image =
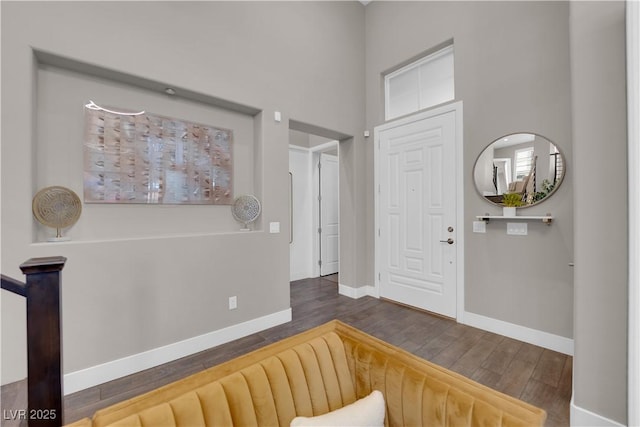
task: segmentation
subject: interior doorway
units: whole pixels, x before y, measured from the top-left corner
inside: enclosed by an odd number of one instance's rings
[[[321,136],[292,129],[289,134],[290,212],[290,281],[320,276],[335,275],[339,270],[339,141]]]

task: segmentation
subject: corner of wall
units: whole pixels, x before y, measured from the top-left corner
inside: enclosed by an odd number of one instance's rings
[[[578,427],[623,427],[624,425],[599,415],[580,407],[575,404],[573,397],[572,397],[570,405],[570,425]]]

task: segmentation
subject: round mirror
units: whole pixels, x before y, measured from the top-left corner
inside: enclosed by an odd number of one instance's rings
[[[517,199],[515,204],[519,207],[529,207],[544,201],[554,193],[562,182],[565,172],[565,160],[556,145],[547,139],[539,135],[531,133],[518,133],[504,136],[492,142],[480,155],[476,161],[474,168],[474,180],[477,191],[485,200],[498,205],[504,206],[503,200],[506,194],[515,194],[507,197],[511,200]]]

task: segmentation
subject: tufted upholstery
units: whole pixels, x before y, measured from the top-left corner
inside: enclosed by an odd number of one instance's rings
[[[315,416],[337,409],[367,395],[376,388],[384,394],[387,407],[385,423],[389,426],[526,426],[543,425],[546,415],[544,411],[476,383],[464,377],[430,363],[337,321],[327,324],[271,345],[164,387],[97,412],[92,420],[84,419],[71,426],[154,426],[287,426],[295,416]]]
[[[379,390],[384,394],[387,408],[385,426],[427,426],[431,427],[458,426],[500,426],[504,427],[521,426],[543,426],[546,418],[545,411],[477,383],[467,378],[417,357],[403,350],[370,336],[358,337],[356,333],[349,333],[342,336],[356,392],[357,398],[365,396],[373,390]]]

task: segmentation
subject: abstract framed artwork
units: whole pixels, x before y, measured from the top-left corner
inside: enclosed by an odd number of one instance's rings
[[[84,202],[89,203],[190,204],[209,204],[230,205],[233,200],[233,130],[142,112],[138,113],[120,112],[99,107],[92,102],[85,106],[84,159]]]

